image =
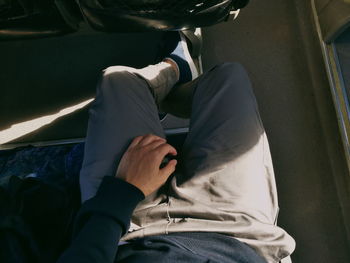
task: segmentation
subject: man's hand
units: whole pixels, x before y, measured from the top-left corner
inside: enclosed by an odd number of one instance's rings
[[[171,145],[167,144],[165,139],[154,135],[147,135],[143,136],[139,136],[134,139],[120,161],[119,166],[117,170],[116,177],[124,180],[140,189],[144,194],[146,196],[152,193],[165,183],[168,178],[175,170],[177,162],[176,160],[171,160],[164,168],[160,169],[161,162],[167,154],[177,155],[176,150]]]

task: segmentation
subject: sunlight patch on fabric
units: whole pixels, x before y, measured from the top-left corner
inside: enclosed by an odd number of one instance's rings
[[[27,121],[11,125],[11,127],[7,129],[0,131],[0,144],[4,144],[8,142],[12,141],[23,136],[39,129],[44,126],[49,124],[61,117],[72,113],[84,107],[94,100],[93,98],[84,101],[76,105],[65,108],[54,114],[44,116]]]

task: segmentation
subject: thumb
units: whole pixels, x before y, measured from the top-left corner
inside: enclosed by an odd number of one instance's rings
[[[177,164],[177,160],[173,159],[174,160],[169,161],[167,165],[164,168],[160,169],[160,175],[167,178],[174,172]]]

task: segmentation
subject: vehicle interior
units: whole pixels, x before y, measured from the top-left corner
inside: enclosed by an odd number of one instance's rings
[[[0,0],[0,85],[2,93],[0,97],[0,186],[8,182],[9,178],[15,175],[20,178],[35,177],[48,171],[56,175],[67,169],[67,160],[75,160],[68,176],[77,177],[82,156],[82,150],[87,128],[89,106],[95,95],[97,81],[102,70],[111,65],[123,65],[138,68],[159,62],[163,35],[168,31],[183,30],[190,42],[192,55],[203,72],[222,62],[235,61],[243,65],[250,76],[270,145],[278,189],[280,210],[278,222],[296,241],[296,251],[290,256],[293,263],[343,263],[350,262],[350,103],[350,1],[346,0],[249,0],[174,0],[170,1],[154,0]],[[169,114],[160,113],[162,124],[170,141],[180,148],[188,130],[190,120]]]

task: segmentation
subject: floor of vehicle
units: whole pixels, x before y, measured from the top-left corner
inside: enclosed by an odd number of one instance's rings
[[[281,208],[279,223],[296,239],[297,248],[291,259],[296,263],[323,262],[343,263],[350,262],[350,251],[336,185],[334,178],[339,173],[347,173],[334,109],[312,16],[311,7],[309,1],[287,0],[267,0],[265,1],[252,1],[247,8],[242,11],[237,21],[217,25],[203,30],[204,43],[203,56],[204,69],[207,70],[216,64],[227,61],[237,61],[244,65],[250,75],[260,108],[261,114],[270,143],[275,169]],[[0,80],[2,91],[0,102],[1,130],[8,128],[12,124],[56,112],[60,109],[79,103],[94,96],[96,82],[100,71],[108,65],[119,64],[140,67],[153,62],[161,33],[155,33],[124,35],[120,34],[82,33],[58,38],[10,42],[0,42]],[[57,120],[47,127],[42,128],[36,132],[17,139],[18,142],[84,137],[87,121],[87,109],[83,108],[74,114]]]

